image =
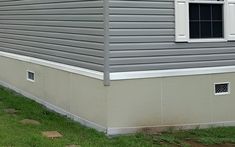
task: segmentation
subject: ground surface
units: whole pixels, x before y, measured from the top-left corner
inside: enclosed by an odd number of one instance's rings
[[[214,128],[203,130],[196,130],[180,132],[175,132],[171,130],[165,133],[153,135],[141,134],[111,138],[107,138],[104,134],[82,126],[81,125],[55,113],[49,111],[42,106],[10,90],[0,87],[0,147],[4,146],[5,147],[64,147],[68,146],[73,147],[144,147],[167,146],[182,146],[203,147],[207,146],[212,147],[220,147],[218,146],[230,147],[235,146],[235,127],[219,128]],[[60,133],[58,138],[54,137],[50,138],[46,137],[45,132],[49,131],[58,131],[56,132],[52,132],[56,137]]]

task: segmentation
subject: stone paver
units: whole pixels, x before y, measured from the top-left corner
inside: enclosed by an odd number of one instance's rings
[[[45,131],[41,133],[44,135],[42,136],[46,136],[45,137],[53,139],[54,138],[61,138],[62,136],[63,135],[56,131]]]
[[[16,109],[12,108],[7,108],[9,109],[4,109],[4,113],[5,112],[9,114],[16,114],[18,111]]]
[[[21,124],[28,125],[40,125],[40,122],[32,119],[24,119],[20,121]]]

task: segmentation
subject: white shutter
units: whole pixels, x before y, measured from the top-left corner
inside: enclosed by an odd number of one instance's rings
[[[189,23],[188,12],[189,11],[188,8],[188,4],[186,0],[175,0],[175,32],[176,42],[184,42],[188,41],[188,28],[189,24],[187,23]]]
[[[235,42],[235,0],[228,0],[227,11],[227,25],[228,29],[227,27],[228,33],[228,40],[234,40]]]

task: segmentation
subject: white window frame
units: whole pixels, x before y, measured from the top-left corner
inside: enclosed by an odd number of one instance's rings
[[[226,25],[227,24],[227,18],[226,18],[227,16],[226,16],[226,6],[225,6],[226,5],[226,2],[225,2],[226,0],[223,1],[209,1],[209,0],[202,1],[202,0],[188,0],[188,6],[190,3],[199,3],[199,4],[223,4],[223,38],[198,38],[198,39],[192,39],[189,37],[190,36],[190,27],[189,26],[190,25],[189,22],[188,22],[188,26],[187,26],[188,32],[189,34],[188,34],[188,42],[226,42],[227,41],[227,31],[226,31],[227,26]],[[187,20],[188,19],[188,21],[189,21],[189,14],[186,15],[188,16]],[[187,13],[189,13],[189,9],[188,9]],[[188,7],[189,8],[189,7]]]
[[[175,17],[176,21],[175,28],[175,32],[176,42],[217,42],[221,42],[234,41],[235,38],[229,37],[230,33],[229,30],[231,26],[228,24],[229,6],[229,1],[231,5],[231,2],[235,4],[235,0],[227,0],[219,1],[201,0],[175,0]],[[190,38],[189,21],[189,3],[195,3],[214,4],[223,4],[223,23],[224,21],[223,30],[223,34],[224,32],[223,38],[206,38],[192,39]],[[179,14],[181,11],[181,15],[183,11],[185,12],[184,16],[180,16],[183,17],[185,17],[185,20],[184,18],[180,18]],[[181,19],[185,21],[183,22],[188,24],[184,25],[182,25],[180,21]],[[183,10],[179,10],[183,7],[186,8]],[[182,26],[186,27],[185,28],[185,30],[183,30]],[[180,8],[179,5],[180,2],[182,4]],[[232,25],[234,23],[234,19],[233,21]]]

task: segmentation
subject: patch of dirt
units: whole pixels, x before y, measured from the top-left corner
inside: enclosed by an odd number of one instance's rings
[[[222,144],[208,145],[204,145],[200,143],[192,141],[188,141],[185,143],[190,144],[191,147],[235,147],[235,144],[232,144],[228,143]]]
[[[48,138],[54,139],[55,138],[61,138],[62,137],[62,133],[61,135],[58,131],[45,131],[41,133],[43,134],[42,135]]]
[[[17,110],[13,108],[7,108],[9,109],[4,109],[4,112],[10,114],[14,114],[18,113],[18,110]]]
[[[28,119],[24,119],[20,121],[21,124],[28,125],[40,125],[40,122],[36,121],[37,120]]]

